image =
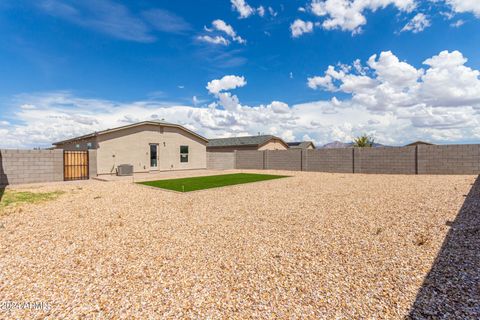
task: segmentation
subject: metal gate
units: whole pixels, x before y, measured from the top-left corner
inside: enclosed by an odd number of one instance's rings
[[[89,179],[89,160],[88,151],[64,151],[64,181],[81,180],[85,180]]]

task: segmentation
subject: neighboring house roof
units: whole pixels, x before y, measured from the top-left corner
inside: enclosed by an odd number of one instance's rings
[[[428,142],[422,141],[415,141],[415,142],[408,144],[405,146],[409,146],[424,145],[433,145],[433,144]]]
[[[301,142],[291,142],[287,143],[289,147],[289,148],[296,149],[306,149],[310,146],[312,146],[315,150],[315,146],[312,141],[305,141]]]
[[[277,139],[284,143],[287,148],[288,146],[281,138],[271,135],[261,135],[257,136],[253,136],[235,137],[227,138],[209,139],[207,146],[208,147],[218,148],[223,147],[229,147],[250,146],[261,146],[267,143],[273,139]]]
[[[83,140],[95,137],[101,135],[109,133],[127,129],[136,127],[144,125],[156,125],[166,127],[171,127],[180,129],[185,131],[197,137],[206,142],[208,142],[208,139],[180,125],[176,124],[159,121],[145,121],[123,126],[105,130],[96,132],[81,136],[61,141],[53,143],[53,145],[60,145],[80,140]]]

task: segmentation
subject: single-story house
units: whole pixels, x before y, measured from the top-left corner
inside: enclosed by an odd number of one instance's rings
[[[290,149],[296,149],[311,150],[316,149],[316,148],[312,141],[304,141],[302,142],[291,142],[287,143]]]
[[[288,146],[281,138],[271,135],[260,135],[256,136],[233,137],[229,138],[209,139],[207,146],[207,152],[232,152],[238,150],[287,150]]]
[[[97,174],[116,174],[117,166],[123,164],[129,164],[133,166],[134,172],[142,172],[206,168],[206,148],[208,140],[200,135],[180,125],[157,121],[146,121],[97,132],[54,143],[55,148],[67,150],[81,150],[96,149]]]

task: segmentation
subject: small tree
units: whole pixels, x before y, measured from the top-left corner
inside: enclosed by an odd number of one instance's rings
[[[367,147],[373,147],[374,143],[374,139],[373,137],[366,134],[364,134],[354,139],[353,143],[354,143],[353,147],[362,147],[360,148]]]

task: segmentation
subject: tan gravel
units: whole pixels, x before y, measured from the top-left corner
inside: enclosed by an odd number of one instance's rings
[[[92,181],[34,187],[39,191],[63,190],[67,192],[53,202],[23,206],[21,211],[0,218],[0,301],[27,302],[44,302],[49,307],[38,310],[15,308],[0,311],[0,318],[130,318],[232,318],[401,319],[408,315],[450,228],[447,221],[454,221],[475,180],[475,176],[435,176],[357,175],[270,171],[277,174],[290,174],[290,178],[183,194],[147,188],[124,181],[108,182]]]

